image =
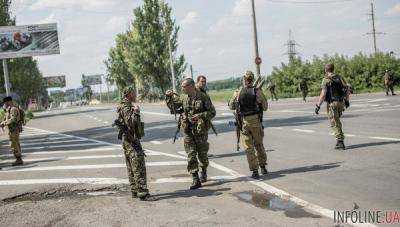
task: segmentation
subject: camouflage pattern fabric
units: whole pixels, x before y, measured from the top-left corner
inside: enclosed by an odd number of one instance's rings
[[[342,128],[342,124],[340,119],[344,110],[344,104],[343,102],[339,102],[335,101],[327,105],[328,109],[327,111],[329,120],[330,120],[332,131],[335,137],[338,141],[344,141],[345,136],[344,135]]]
[[[17,158],[21,158],[21,151],[20,142],[19,137],[20,139],[20,133],[22,130],[22,125],[19,125],[20,115],[18,108],[14,106],[10,106],[6,109],[5,120],[0,124],[7,126],[9,134],[9,137],[11,149],[16,159]]]

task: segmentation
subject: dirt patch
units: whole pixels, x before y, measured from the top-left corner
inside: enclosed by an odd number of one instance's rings
[[[38,191],[27,192],[10,197],[1,200],[0,205],[4,205],[12,203],[27,201],[37,201],[53,199],[57,199],[65,197],[74,197],[81,198],[97,196],[122,195],[130,195],[130,185],[111,185],[104,187],[87,188],[83,188],[75,189],[70,186],[66,186],[49,189]]]

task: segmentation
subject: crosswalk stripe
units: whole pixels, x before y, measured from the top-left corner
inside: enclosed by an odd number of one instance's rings
[[[156,179],[156,180],[149,183],[153,183],[156,184],[169,183],[182,183],[191,182],[192,180],[192,178],[188,177],[180,177],[178,178],[164,178]],[[233,176],[214,176],[212,177],[208,177],[209,180],[215,180],[219,181],[224,180],[232,180],[237,178]]]
[[[54,137],[49,137],[40,139],[34,138],[25,138],[21,141],[32,141],[30,140],[37,142],[44,141],[48,141],[67,139],[71,139],[70,137],[62,136],[52,136]]]
[[[62,154],[81,153],[91,152],[106,151],[116,151],[120,152],[121,149],[114,147],[103,147],[99,148],[74,150],[67,150],[69,151],[63,150],[46,151],[34,152],[30,152],[24,153],[24,150],[22,150],[22,154],[25,155],[39,155],[58,154]],[[9,154],[5,155],[0,155],[0,157],[13,157],[13,155],[12,154]]]
[[[80,144],[69,144],[61,145],[49,146],[33,147],[29,147],[24,148],[23,146],[23,149],[28,150],[35,150],[50,149],[55,148],[72,147],[76,147],[93,146],[97,145],[101,146],[103,144],[95,143],[84,143]]]
[[[117,184],[129,184],[128,179],[110,178],[64,178],[62,179],[34,179],[14,180],[10,180],[0,181],[0,186],[22,185],[47,184],[94,184],[94,185],[98,184],[102,185]]]
[[[59,170],[72,170],[93,169],[98,169],[119,168],[126,168],[126,164],[100,164],[98,165],[74,165],[58,166],[36,167],[28,167],[28,165],[25,166],[21,168],[19,167],[4,168],[0,173],[15,172],[25,172],[38,171]],[[187,161],[167,161],[165,162],[148,162],[147,161],[146,166],[172,166],[183,165],[187,165]]]
[[[68,140],[54,141],[45,141],[41,142],[27,143],[21,143],[21,146],[31,146],[36,145],[53,144],[61,143],[76,142],[82,142],[87,140],[79,139],[66,139]]]

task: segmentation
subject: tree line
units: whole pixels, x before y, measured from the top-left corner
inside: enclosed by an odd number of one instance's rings
[[[112,83],[115,83],[120,91],[127,86],[134,85],[138,90],[142,97],[161,97],[166,91],[172,87],[170,56],[169,50],[171,50],[173,57],[173,66],[175,73],[175,78],[176,84],[179,84],[186,67],[184,55],[177,56],[178,38],[179,27],[176,23],[172,16],[172,8],[158,0],[144,0],[142,5],[134,9],[133,14],[133,18],[130,29],[116,37],[116,45],[110,49],[108,59],[104,61],[107,69],[107,80]]]
[[[384,89],[384,81],[383,77],[387,69],[394,77],[397,85],[400,81],[400,59],[395,58],[391,53],[380,53],[369,55],[359,53],[351,57],[337,54],[332,56],[326,55],[319,57],[315,56],[309,61],[304,61],[299,58],[294,58],[288,63],[283,63],[279,66],[273,67],[273,71],[267,77],[267,84],[272,82],[275,83],[278,96],[283,97],[297,97],[301,96],[299,85],[304,78],[307,82],[309,90],[311,95],[318,95],[320,91],[322,79],[324,75],[324,65],[332,62],[335,66],[335,72],[345,78],[346,82],[350,84],[356,93],[377,91]],[[241,84],[241,77],[233,78],[209,82],[208,86],[209,90],[237,89]]]
[[[30,57],[23,58],[7,59],[8,64],[9,76],[11,87],[11,92],[16,93],[19,97],[18,102],[21,106],[26,107],[30,98],[39,99],[38,101],[46,102],[47,97],[47,92],[44,86],[43,82],[42,75],[38,68],[37,61]],[[0,26],[12,26],[16,24],[16,18],[11,16],[10,8],[11,4],[11,0],[0,0]],[[3,66],[4,65],[0,64],[0,93],[5,94],[4,81]]]

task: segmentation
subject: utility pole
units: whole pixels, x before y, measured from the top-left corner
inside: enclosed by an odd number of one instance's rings
[[[372,30],[369,34],[368,32],[367,35],[372,35],[373,37],[373,43],[374,53],[376,54],[378,52],[376,36],[379,35],[383,34],[385,33],[378,32],[376,31],[375,22],[375,15],[373,2],[371,2],[371,11],[368,15],[371,17],[372,25]]]
[[[160,18],[164,31],[167,35],[167,42],[169,54],[170,61],[171,77],[172,77],[171,79],[172,83],[173,91],[176,92],[175,78],[175,74],[173,57],[171,43],[171,39],[170,41],[171,36],[170,32],[166,30],[166,23],[163,12],[161,12]],[[164,4],[164,0],[160,0],[158,4],[162,5]],[[162,8],[161,6],[160,8]]]
[[[287,47],[287,53],[285,53],[289,58],[289,63],[292,62],[299,53],[296,50],[297,42],[293,39],[292,32],[293,31],[289,30],[289,38],[286,44],[285,44]]]
[[[190,73],[192,80],[194,77],[193,72],[193,68],[191,64],[190,67]]]
[[[254,0],[251,0],[252,8],[252,15],[253,25],[254,41],[255,55],[255,59],[260,59],[259,54],[258,44],[257,27],[256,18],[255,9],[255,5]],[[260,64],[257,64],[256,62],[256,70],[257,76],[259,76],[261,75],[260,70]]]
[[[7,63],[7,59],[3,59],[3,66],[4,78],[5,84],[6,96],[9,96],[10,94],[10,90],[9,75]]]

